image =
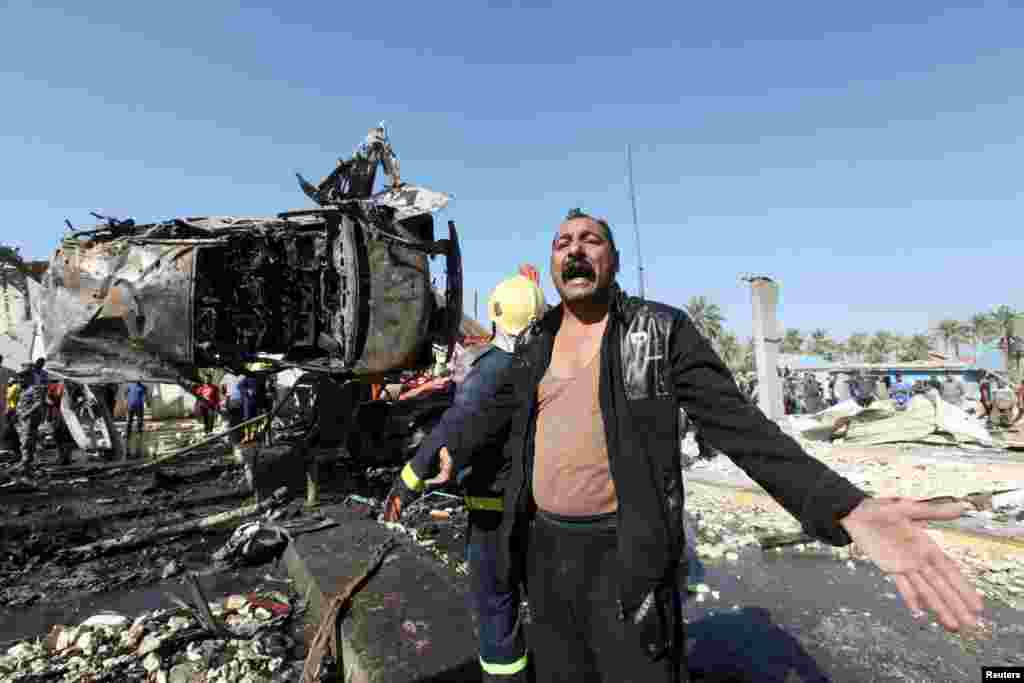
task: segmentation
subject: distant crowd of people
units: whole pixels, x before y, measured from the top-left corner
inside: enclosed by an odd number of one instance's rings
[[[33,467],[40,440],[40,427],[45,424],[49,425],[58,453],[58,462],[65,465],[70,463],[74,441],[61,411],[61,404],[64,398],[65,386],[63,382],[52,382],[45,368],[45,360],[41,358],[34,363],[26,363],[18,373],[4,368],[0,374],[0,388],[4,401],[3,417],[0,421],[0,439],[19,460],[14,468],[26,471]],[[0,355],[0,369],[4,358]]]
[[[0,450],[13,454],[17,461],[13,469],[27,473],[34,469],[41,439],[41,428],[48,425],[57,450],[59,465],[70,465],[75,442],[61,409],[65,391],[70,391],[73,402],[82,400],[81,386],[50,377],[42,357],[16,371],[5,367],[0,355]],[[273,378],[269,378],[257,368],[253,372],[229,378],[222,384],[207,381],[194,385],[193,392],[196,399],[195,416],[200,422],[206,435],[213,433],[218,415],[223,415],[230,427],[234,427],[269,412],[273,404]],[[125,416],[125,458],[141,457],[143,448],[140,437],[144,431],[146,410],[152,407],[150,393],[146,384],[137,381],[126,384],[123,391]],[[91,385],[92,392],[107,408],[113,417],[121,387],[115,383]],[[265,425],[258,422],[231,433],[236,445],[257,439],[264,431]]]
[[[806,414],[815,413],[849,399],[865,407],[877,400],[892,400],[897,410],[905,409],[914,395],[925,394],[933,390],[947,403],[962,409],[967,408],[968,386],[959,376],[948,374],[942,379],[933,374],[927,378],[908,382],[901,373],[874,375],[856,371],[849,373],[831,373],[827,383],[822,383],[812,371],[796,372],[784,367],[780,372],[783,383],[783,395],[786,414]],[[979,415],[985,417],[990,427],[999,426],[1007,427],[1017,423],[1024,415],[1024,380],[1015,389],[1008,380],[993,372],[983,371],[979,381]]]

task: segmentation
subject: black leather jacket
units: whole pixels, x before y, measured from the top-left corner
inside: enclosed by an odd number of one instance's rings
[[[658,303],[627,297],[615,286],[609,319],[600,348],[600,404],[604,420],[610,468],[618,499],[618,552],[621,564],[620,603],[625,614],[634,614],[660,586],[673,581],[683,560],[683,492],[678,428],[681,409],[699,424],[706,441],[726,454],[803,524],[806,531],[834,545],[847,545],[851,539],[837,522],[867,496],[863,491],[806,453],[742,395],[722,361],[683,311]],[[504,519],[498,561],[498,578],[507,586],[522,578],[529,523],[535,509],[531,491],[537,390],[550,362],[553,344],[562,319],[562,306],[557,306],[521,336],[517,354],[519,365],[508,374],[509,379],[459,437],[470,443],[511,423],[505,451],[511,467],[505,491]]]

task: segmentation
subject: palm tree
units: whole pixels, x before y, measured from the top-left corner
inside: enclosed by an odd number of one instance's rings
[[[910,361],[917,361],[928,360],[930,349],[930,340],[927,334],[915,334],[904,341],[900,348],[900,360],[905,362]]]
[[[968,331],[963,323],[957,320],[951,319],[944,319],[937,324],[935,334],[937,338],[943,340],[944,350],[948,357],[952,348],[955,359],[960,357],[959,343],[966,341]]]
[[[717,304],[711,303],[703,296],[696,296],[691,298],[686,307],[686,311],[699,332],[710,341],[714,342],[722,334],[722,328],[725,318]]]
[[[736,336],[731,332],[724,332],[718,337],[716,345],[718,352],[722,360],[731,371],[735,372],[738,370],[742,360],[742,350]]]
[[[796,328],[787,328],[781,346],[781,351],[784,353],[796,354],[800,353],[804,340],[803,336],[800,330]]]
[[[983,313],[979,313],[972,316],[964,326],[972,344],[976,346],[977,344],[988,341],[995,332],[995,326],[989,314]]]
[[[841,342],[833,342],[830,351],[826,357],[829,362],[844,359],[849,352],[847,345]]]
[[[885,362],[891,352],[898,348],[898,337],[889,331],[877,331],[868,344],[867,353],[867,358],[870,363],[878,363]]]
[[[756,359],[754,339],[751,336],[743,347],[742,352],[742,370],[752,372],[756,370]]]
[[[812,347],[812,353],[821,356],[825,356],[831,352],[834,343],[828,338],[827,331],[822,328],[818,328],[811,333]]]
[[[1006,353],[1007,363],[1006,371],[1009,371],[1009,361],[1011,353],[1010,339],[1013,335],[1013,329],[1014,321],[1021,315],[1016,310],[1006,305],[1001,305],[992,311],[989,317],[992,321],[994,328],[998,330]],[[1019,355],[1017,359],[1019,368]]]
[[[847,340],[846,347],[850,353],[857,357],[858,360],[862,360],[867,349],[869,338],[867,333],[862,332],[858,332],[851,335]]]

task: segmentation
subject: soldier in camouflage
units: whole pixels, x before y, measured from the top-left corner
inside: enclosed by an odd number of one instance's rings
[[[19,398],[16,411],[17,429],[21,446],[21,458],[18,467],[28,472],[34,465],[39,427],[46,415],[47,393],[49,378],[44,368],[45,360],[40,357],[28,372],[25,379],[25,385]]]

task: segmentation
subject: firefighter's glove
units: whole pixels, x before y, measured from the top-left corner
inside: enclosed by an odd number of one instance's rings
[[[425,482],[416,475],[410,464],[406,464],[399,476],[395,480],[386,500],[384,514],[384,521],[391,522],[398,522],[407,506],[420,495],[425,487]]]

